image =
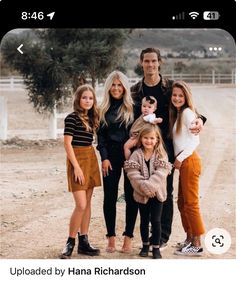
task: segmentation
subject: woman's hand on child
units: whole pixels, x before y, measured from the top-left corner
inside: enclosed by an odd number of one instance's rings
[[[194,120],[191,124],[190,128],[189,128],[192,134],[198,135],[201,131],[203,128],[203,120],[200,118],[198,118]]]

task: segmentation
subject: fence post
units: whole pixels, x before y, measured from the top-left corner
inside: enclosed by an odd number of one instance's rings
[[[56,105],[55,105],[53,109],[53,111],[50,115],[49,124],[49,137],[52,139],[57,139],[57,120]]]
[[[215,70],[212,70],[212,84],[215,84]]]
[[[172,68],[171,75],[171,79],[174,80],[174,75],[175,77],[174,73],[174,70]]]
[[[236,68],[234,69],[232,69],[231,78],[231,82],[232,84],[236,84]]]
[[[5,97],[1,96],[0,97],[0,139],[2,140],[6,140],[7,138],[7,107],[7,101]]]
[[[10,89],[14,89],[14,78],[12,76],[10,79]]]

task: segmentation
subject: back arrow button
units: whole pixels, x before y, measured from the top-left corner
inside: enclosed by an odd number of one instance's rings
[[[23,45],[22,43],[17,49],[19,53],[23,54],[23,51],[20,49],[24,46]]]

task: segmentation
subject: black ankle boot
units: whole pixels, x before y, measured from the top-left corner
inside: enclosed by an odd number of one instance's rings
[[[152,249],[153,259],[158,259],[162,258],[161,254],[160,253],[160,249],[158,248],[154,248]]]
[[[149,245],[143,245],[143,246],[139,254],[141,257],[148,257],[149,247]]]
[[[67,242],[65,247],[62,252],[60,256],[60,259],[66,259],[70,258],[74,248],[75,244],[70,242]]]
[[[78,250],[78,254],[83,254],[92,256],[96,256],[100,254],[100,250],[97,248],[92,247],[89,242],[88,240],[88,236],[86,235],[81,235],[81,237],[78,233],[79,241]]]

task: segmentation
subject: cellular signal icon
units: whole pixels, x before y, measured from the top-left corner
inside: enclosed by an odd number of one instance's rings
[[[196,19],[198,17],[199,13],[197,12],[190,12],[189,14],[192,19]]]
[[[179,15],[172,16],[172,20],[184,20],[185,18],[185,13],[183,12],[181,13],[177,14]]]

